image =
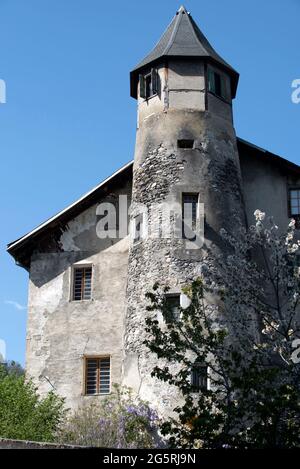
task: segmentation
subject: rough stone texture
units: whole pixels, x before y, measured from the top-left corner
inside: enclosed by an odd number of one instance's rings
[[[132,199],[135,204],[145,204],[149,209],[152,203],[163,202],[181,206],[182,193],[199,193],[205,212],[205,244],[202,249],[188,249],[185,240],[172,238],[166,239],[149,237],[131,246],[128,265],[127,310],[125,333],[124,383],[133,387],[140,396],[154,404],[161,413],[170,412],[178,398],[176,389],[151,377],[151,372],[158,360],[144,347],[146,306],[145,292],[152,290],[153,283],[168,284],[173,292],[181,292],[182,287],[200,274],[201,262],[206,253],[206,246],[215,246],[216,251],[223,247],[219,234],[220,227],[233,231],[238,223],[245,221],[245,216],[241,186],[241,177],[235,135],[231,121],[207,111],[181,110],[181,103],[178,109],[172,109],[149,116],[140,124],[137,134],[133,179],[133,194]],[[194,139],[194,149],[177,149],[177,139]],[[152,207],[147,221],[150,227],[154,218],[160,218]]]

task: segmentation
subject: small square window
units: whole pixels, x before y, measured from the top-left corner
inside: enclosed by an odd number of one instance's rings
[[[194,140],[188,139],[181,139],[183,140],[178,140],[177,143],[178,148],[187,149],[193,149],[194,147]]]
[[[92,294],[92,266],[86,267],[74,267],[73,272],[73,292],[72,297],[73,301],[91,300]]]
[[[191,374],[191,384],[195,391],[195,392],[204,391],[208,390],[208,367],[205,365],[195,363],[192,369]]]
[[[89,358],[85,358],[85,395],[110,394],[110,370],[111,368],[110,357],[93,357]]]

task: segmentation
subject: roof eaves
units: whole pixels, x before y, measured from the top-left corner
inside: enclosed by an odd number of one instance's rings
[[[133,160],[132,160],[103,181],[98,185],[74,202],[58,213],[41,224],[25,235],[18,239],[12,242],[7,245],[7,251],[10,253],[31,237],[37,234],[41,231],[48,225],[58,220],[70,210],[83,201],[88,198],[104,186],[114,178],[133,165]]]

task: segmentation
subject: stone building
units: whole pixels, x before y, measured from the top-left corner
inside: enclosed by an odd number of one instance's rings
[[[53,388],[66,399],[70,407],[101,398],[111,392],[112,383],[123,383],[131,387],[143,397],[162,409],[172,404],[172,394],[168,388],[149,377],[155,361],[143,346],[146,294],[156,281],[170,285],[170,301],[184,306],[185,299],[181,287],[198,275],[205,248],[222,249],[219,231],[223,227],[233,231],[238,224],[252,222],[253,212],[258,208],[273,216],[279,226],[285,229],[291,217],[300,217],[300,167],[283,158],[236,137],[233,125],[232,102],[236,95],[239,74],[217,54],[185,8],[181,7],[153,50],[130,74],[131,96],[137,100],[138,110],[136,146],[134,159],[77,201],[21,238],[9,244],[8,250],[18,265],[29,271],[29,293],[26,362],[27,374],[35,380],[42,395]],[[163,206],[170,211],[169,233],[161,237]],[[178,225],[189,228],[178,236]],[[132,237],[127,233],[130,221]]]

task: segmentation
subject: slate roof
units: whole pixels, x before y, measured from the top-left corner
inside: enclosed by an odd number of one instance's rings
[[[190,13],[186,10],[184,6],[181,6],[170,24],[167,28],[154,48],[131,72],[131,96],[137,98],[137,85],[139,73],[143,68],[155,63],[160,59],[167,57],[196,57],[205,59],[216,63],[227,70],[232,77],[232,95],[235,97],[239,75],[213,48],[207,39],[201,31],[193,19]]]

